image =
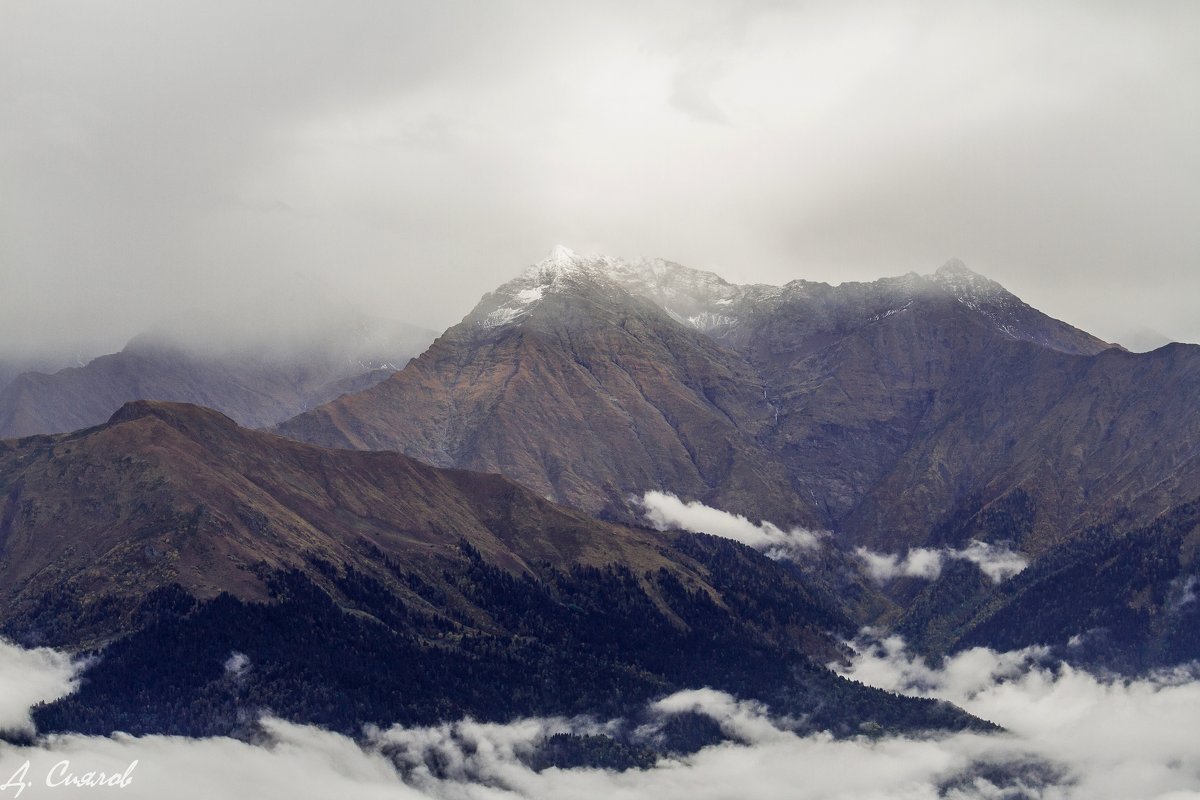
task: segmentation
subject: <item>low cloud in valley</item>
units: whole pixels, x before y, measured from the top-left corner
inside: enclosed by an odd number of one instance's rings
[[[685,501],[670,492],[650,491],[637,500],[647,520],[658,530],[678,529],[728,538],[763,552],[772,558],[803,561],[804,555],[821,547],[831,534],[794,527],[786,530],[769,521],[751,522],[746,516],[729,513],[694,500]],[[854,552],[868,576],[881,584],[902,576],[936,581],[940,574],[946,560],[965,560],[976,564],[994,584],[1008,579],[1022,571],[1028,565],[1028,558],[1006,545],[973,540],[965,548],[913,548],[902,554],[876,552],[860,546]]]
[[[821,533],[795,527],[785,530],[768,521],[753,523],[747,517],[720,510],[696,501],[683,501],[674,494],[657,491],[645,492],[639,502],[648,521],[659,530],[679,529],[697,533],[704,533],[734,540],[766,553],[773,558],[789,558],[820,546]]]
[[[1100,676],[1052,661],[1041,647],[1006,654],[975,648],[934,666],[909,653],[900,638],[871,639],[855,642],[856,656],[842,670],[848,677],[893,691],[945,700],[1004,727],[1006,732],[849,738],[796,733],[794,720],[777,718],[761,705],[704,688],[676,693],[648,708],[649,718],[661,721],[688,711],[714,719],[731,740],[687,756],[663,759],[651,768],[619,772],[597,769],[532,769],[523,761],[546,737],[563,732],[602,734],[614,723],[562,718],[527,719],[501,725],[464,720],[430,727],[368,729],[359,740],[269,718],[262,720],[260,740],[253,743],[224,738],[49,735],[30,745],[0,744],[0,783],[24,775],[24,799],[97,796],[98,789],[47,788],[45,777],[89,771],[120,775],[136,761],[126,788],[106,790],[125,798],[321,798],[336,797],[459,800],[556,800],[563,797],[654,798],[661,800],[714,800],[735,796],[836,800],[868,798],[982,800],[1033,798],[1040,800],[1180,800],[1200,792],[1200,754],[1193,745],[1195,720],[1200,714],[1200,687],[1195,669],[1181,668],[1134,680]],[[22,720],[37,697],[51,698],[72,687],[71,659],[4,645],[0,650],[0,685],[6,698],[23,697],[24,709],[10,699],[4,713]],[[57,680],[45,679],[48,664]]]
[[[973,562],[995,583],[1008,579],[1022,571],[1028,564],[1028,558],[1004,545],[996,545],[974,540],[964,548],[913,548],[903,555],[874,552],[864,547],[856,548],[856,552],[872,578],[881,583],[900,577],[910,577],[935,580],[940,576],[945,560],[963,560]]]

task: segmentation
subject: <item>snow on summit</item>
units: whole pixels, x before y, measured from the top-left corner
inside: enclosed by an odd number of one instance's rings
[[[930,277],[934,283],[952,294],[961,302],[971,307],[983,301],[1001,302],[1006,296],[1012,297],[1000,284],[969,269],[961,260],[955,258],[948,261]]]
[[[530,267],[516,278],[504,284],[484,299],[480,306],[493,306],[478,322],[484,328],[495,328],[509,324],[527,316],[548,292],[561,291],[574,280],[603,279],[613,259],[601,256],[583,256],[562,245],[558,245],[543,259]]]
[[[483,299],[472,314],[475,324],[485,329],[499,328],[528,318],[545,298],[554,294],[600,288],[609,292],[626,293],[652,301],[678,322],[721,339],[738,336],[747,321],[782,304],[800,303],[807,307],[826,298],[866,291],[875,295],[874,308],[859,321],[867,325],[909,309],[917,297],[949,296],[1010,338],[1049,343],[1058,339],[1057,334],[1048,336],[1044,328],[1049,322],[1054,329],[1071,330],[1067,325],[1045,318],[996,282],[969,269],[959,259],[951,259],[932,274],[920,275],[913,273],[868,284],[846,283],[838,287],[796,279],[782,286],[759,284],[734,284],[709,271],[694,269],[660,258],[623,259],[599,254],[581,254],[560,244],[545,257]],[[1089,352],[1104,344],[1082,333],[1081,352]]]
[[[705,331],[734,322],[727,308],[742,296],[745,288],[731,284],[713,273],[692,269],[661,259],[638,258],[630,261],[603,255],[584,255],[559,244],[544,258],[485,298],[475,313],[479,326],[493,328],[510,324],[526,317],[547,294],[566,291],[583,283],[613,287],[652,300],[679,322]]]

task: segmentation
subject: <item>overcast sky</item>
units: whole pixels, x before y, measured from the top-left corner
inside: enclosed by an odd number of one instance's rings
[[[377,313],[440,328],[458,320],[482,294],[559,244],[623,256],[658,255],[742,281],[855,280],[932,269],[955,255],[1040,308],[1111,339],[1143,324],[1178,339],[1200,341],[1200,4],[1192,2],[595,2],[224,2],[0,0],[0,351],[59,346],[110,350],[150,324],[189,309],[212,310],[261,296],[264,314],[287,313],[287,303],[264,300],[315,285]]]

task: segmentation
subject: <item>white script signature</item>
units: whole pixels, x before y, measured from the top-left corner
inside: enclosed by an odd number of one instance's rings
[[[98,771],[77,772],[72,770],[69,759],[63,759],[52,766],[45,776],[44,785],[51,788],[126,788],[132,781],[132,775],[138,763],[137,759],[132,761],[124,771],[119,773],[109,773]],[[33,781],[29,776],[31,764],[27,759],[6,782],[0,786],[0,792],[6,792],[12,789],[16,790],[14,798],[19,798],[25,789],[33,785]]]

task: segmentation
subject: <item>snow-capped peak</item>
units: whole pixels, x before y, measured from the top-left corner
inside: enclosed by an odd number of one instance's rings
[[[559,243],[553,248],[551,252],[541,263],[551,265],[561,265],[574,263],[579,260],[578,254],[573,250]]]
[[[933,274],[932,280],[936,285],[953,295],[961,302],[973,308],[979,303],[1004,299],[1007,293],[1000,284],[971,270],[960,259],[954,258],[948,261]]]
[[[592,256],[582,255],[571,249],[562,245],[557,245],[547,256],[532,266],[515,281],[520,282],[552,283],[560,277],[577,275],[584,273],[602,273],[608,271],[616,262],[607,256]]]
[[[628,260],[601,255],[582,255],[563,245],[558,245],[544,258],[488,296],[474,312],[479,325],[486,328],[495,328],[527,318],[547,295],[576,289],[582,284],[630,294],[652,300],[677,321],[706,332],[730,327],[738,323],[732,307],[746,294],[746,287],[734,286],[712,273],[691,269],[660,258]]]
[[[912,308],[916,300],[929,297],[950,299],[979,315],[1009,338],[1045,343],[1066,352],[1097,353],[1107,345],[1052,319],[1055,329],[1046,329],[1045,317],[995,282],[969,269],[960,259],[950,259],[932,274],[911,273],[870,283],[845,283],[839,286],[796,280],[781,286],[731,283],[711,272],[689,268],[661,258],[628,260],[600,255],[584,255],[559,244],[545,257],[482,299],[468,319],[476,326],[489,330],[540,316],[539,307],[554,316],[545,301],[552,296],[584,297],[601,303],[605,297],[618,302],[630,295],[648,300],[678,322],[727,343],[748,334],[751,322],[783,304],[793,304],[800,308],[815,308],[825,301],[836,306],[846,298],[863,307],[862,324],[872,324]]]
[[[486,328],[496,328],[528,316],[548,292],[558,291],[577,280],[604,273],[612,260],[601,256],[583,256],[561,244],[554,247],[550,253],[517,277],[503,285],[483,300],[475,313],[479,315],[479,324]]]

